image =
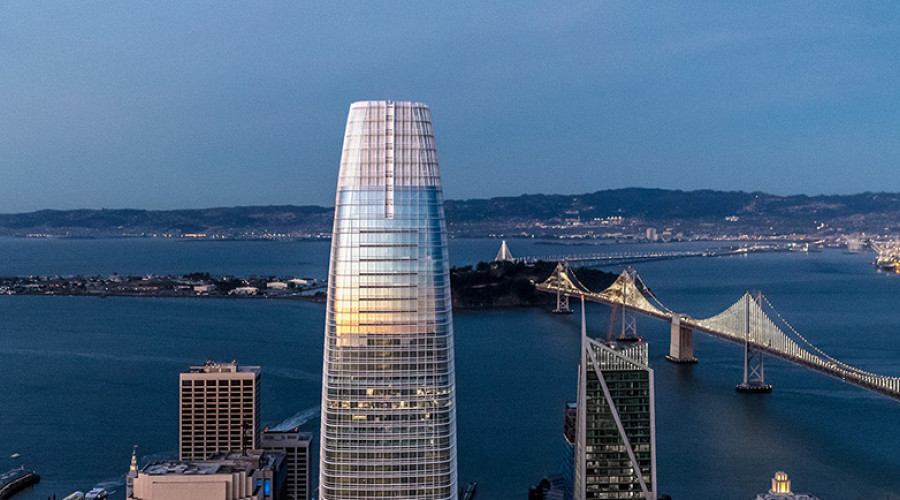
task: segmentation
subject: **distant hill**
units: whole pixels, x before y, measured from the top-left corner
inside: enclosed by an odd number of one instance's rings
[[[900,231],[900,193],[865,193],[852,195],[780,196],[763,193],[732,192],[705,190],[691,191],[627,188],[576,195],[527,195],[486,199],[446,200],[445,207],[450,233],[457,236],[518,235],[553,236],[575,234],[635,233],[647,227],[667,228],[686,234],[825,234],[836,231],[849,232],[894,233]],[[331,231],[333,212],[332,207],[284,205],[157,211],[124,209],[78,210],[65,211],[49,210],[17,214],[0,214],[0,235],[20,236],[42,234],[61,236],[90,237],[203,234],[230,238],[287,237],[306,238],[327,237]]]
[[[468,200],[450,200],[445,203],[448,218],[456,234],[482,233],[491,228],[504,228],[506,234],[517,234],[512,228],[526,228],[533,233],[538,232],[531,223],[539,220],[544,226],[578,222],[573,231],[558,228],[547,233],[578,232],[578,227],[596,226],[597,219],[623,217],[619,224],[624,228],[669,226],[693,234],[774,233],[781,234],[792,233],[809,234],[826,231],[888,233],[900,231],[900,193],[864,193],[851,195],[781,196],[758,192],[735,192],[704,190],[689,191],[637,188],[626,188],[576,195],[529,195]]]
[[[231,237],[249,237],[271,234],[292,234],[299,237],[311,237],[331,231],[333,208],[314,206],[249,206],[163,211],[156,211],[125,209],[77,210],[66,211],[48,210],[18,214],[0,214],[0,234],[19,236],[35,234],[65,235],[83,237],[131,236],[172,234],[176,235],[193,234],[220,235]]]
[[[530,264],[505,262],[479,263],[475,266],[455,267],[450,270],[450,276],[453,306],[455,310],[512,307],[521,307],[556,304],[556,295],[538,292],[532,282],[541,282],[552,274],[557,264],[553,262],[538,261]],[[618,274],[587,268],[577,268],[576,271],[580,281],[590,290],[602,290],[610,286],[617,278]]]

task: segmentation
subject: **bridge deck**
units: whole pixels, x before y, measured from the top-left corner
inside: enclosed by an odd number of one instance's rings
[[[809,360],[797,355],[779,350],[768,345],[750,341],[749,344],[755,349],[788,361],[840,379],[846,382],[877,392],[895,399],[900,400],[900,379],[893,377],[885,377],[872,374],[864,374],[841,368],[835,363],[822,360],[817,356],[811,355],[821,363]],[[575,289],[568,289],[536,282],[535,287],[540,291],[554,294],[559,293],[576,298],[582,297],[586,300],[625,308],[654,318],[671,321],[673,317],[672,313],[644,309],[622,301],[620,296],[616,297],[600,292],[587,292]],[[743,345],[747,341],[743,338],[702,325],[696,320],[683,316],[680,323],[693,329],[736,344]],[[878,384],[880,380],[883,385]]]

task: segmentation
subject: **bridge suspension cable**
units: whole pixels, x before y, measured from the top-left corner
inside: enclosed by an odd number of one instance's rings
[[[696,320],[686,315],[676,313],[661,302],[633,269],[627,267],[610,286],[599,292],[590,291],[579,281],[567,263],[558,265],[554,273],[543,282],[534,284],[539,291],[582,297],[586,299],[618,306],[662,319],[666,319],[690,329],[697,329],[726,340],[743,344],[789,361],[809,367],[863,387],[900,399],[900,377],[887,376],[860,369],[840,361],[824,352],[796,330],[774,307],[761,292],[756,297],[746,292],[740,299],[720,313],[709,318]],[[776,324],[772,317],[785,327],[787,332]]]

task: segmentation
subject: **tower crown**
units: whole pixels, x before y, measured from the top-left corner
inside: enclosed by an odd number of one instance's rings
[[[441,186],[431,113],[428,107],[421,102],[399,101],[361,101],[351,104],[346,127],[339,176],[339,187],[385,187],[389,189],[413,186]]]
[[[772,486],[771,493],[787,494],[791,493],[790,481],[786,473],[782,471],[777,471],[772,481]]]

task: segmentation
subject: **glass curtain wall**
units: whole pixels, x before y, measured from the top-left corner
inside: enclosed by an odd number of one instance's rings
[[[353,103],[348,117],[338,183],[329,276],[323,376],[321,439],[320,496],[323,500],[356,499],[449,499],[457,497],[456,425],[453,338],[447,247],[440,178],[430,111],[424,104],[408,102],[372,101]]]
[[[647,364],[648,357],[647,344],[642,343],[622,348],[618,346],[611,348],[589,339],[587,349],[593,349],[598,365],[588,364],[585,410],[585,484],[583,488],[585,500],[602,499],[646,499],[639,484],[638,473],[642,476],[651,493],[655,492],[656,481],[654,439],[653,375]],[[611,405],[615,406],[628,440],[641,470],[636,470],[627,452],[612,413]],[[601,371],[613,401],[608,401],[595,368]]]

